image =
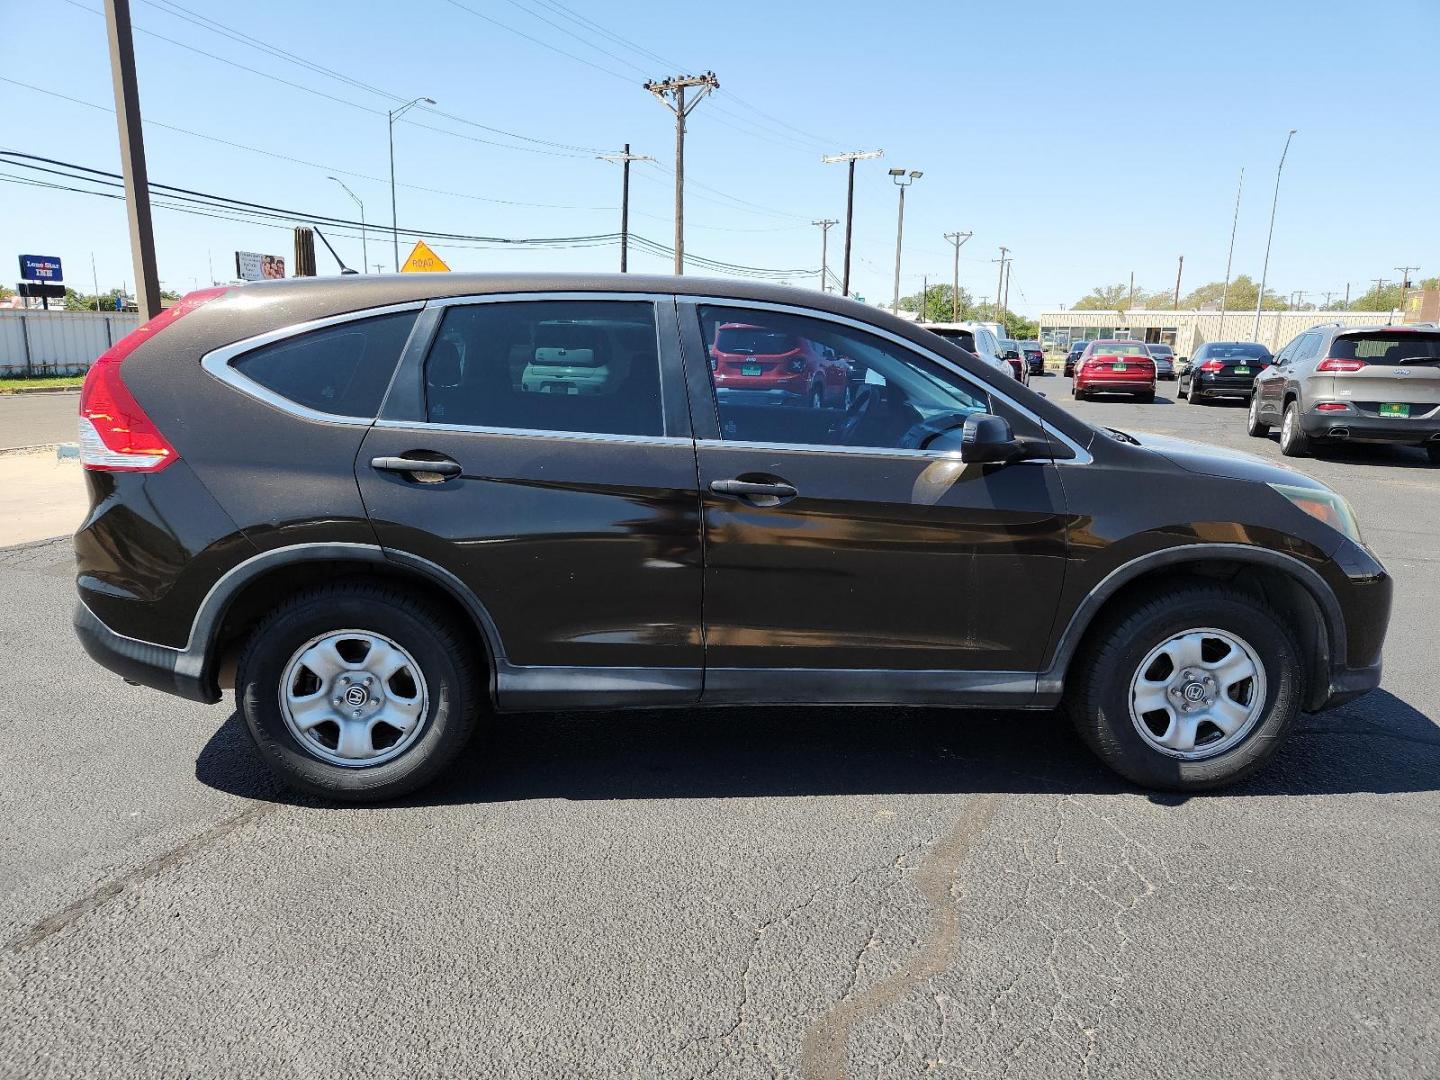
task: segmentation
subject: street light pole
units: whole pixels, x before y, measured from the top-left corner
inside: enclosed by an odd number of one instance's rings
[[[1239,176],[1230,242],[1227,254],[1227,266],[1224,285],[1222,291],[1222,298],[1217,335],[1220,339],[1224,340],[1224,322],[1228,297],[1228,289],[1231,273],[1234,243],[1238,224],[1238,215],[1243,189],[1244,168],[1242,166]]]
[[[1262,279],[1258,295],[1252,336],[1252,340],[1258,341],[1261,312],[1268,275],[1268,264],[1273,236],[1273,230],[1278,202],[1278,194],[1283,167],[1291,140],[1298,129],[1290,129],[1277,170],[1275,190],[1272,200],[1272,209],[1265,256],[1262,272]]]
[[[398,222],[396,200],[395,164],[393,130],[395,121],[413,106],[422,103],[433,105],[437,103],[429,97],[418,97],[398,108],[388,112],[390,181],[392,208],[392,239],[395,271],[399,272],[398,243]]]
[[[889,170],[892,181],[899,189],[897,228],[897,235],[892,306],[892,314],[897,314],[900,288],[901,258],[903,241],[903,223],[906,188],[923,175],[920,171],[912,170],[907,173],[905,169],[898,168]]]
[[[833,163],[844,162],[848,163],[848,175],[845,240],[842,279],[842,295],[848,297],[850,293],[850,278],[853,214],[854,176],[856,161],[883,157],[885,151],[881,150],[854,152],[822,156],[822,163]]]
[[[363,202],[340,180],[334,176],[327,177],[337,183],[356,204],[359,209],[361,223],[362,243],[362,273],[368,265],[368,244],[366,231],[365,214]]]

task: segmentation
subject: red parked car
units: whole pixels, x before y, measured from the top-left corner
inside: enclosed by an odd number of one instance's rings
[[[1072,391],[1074,398],[1080,399],[1097,392],[1129,393],[1142,402],[1154,401],[1156,386],[1156,366],[1143,342],[1131,340],[1101,340],[1090,341],[1076,363]]]
[[[710,353],[714,384],[718,397],[782,404],[848,408],[851,399],[850,364],[829,347],[782,331],[745,323],[724,323],[717,327]]]

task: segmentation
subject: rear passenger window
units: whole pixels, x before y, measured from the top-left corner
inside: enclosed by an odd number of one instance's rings
[[[309,409],[343,416],[373,418],[377,412],[418,312],[408,311],[349,321],[298,335],[245,353],[232,364],[235,369],[260,386]]]
[[[452,307],[447,311],[425,364],[428,420],[435,423],[523,430],[650,436],[663,435],[658,346],[653,304],[649,302],[560,300],[486,303]]]

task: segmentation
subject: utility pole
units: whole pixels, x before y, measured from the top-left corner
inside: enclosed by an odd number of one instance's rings
[[[1179,261],[1172,308],[1175,310],[1179,310],[1179,300],[1184,257],[1183,254],[1179,256]]]
[[[1134,271],[1130,271],[1129,288],[1129,296],[1127,304],[1127,310],[1133,309],[1134,305],[1135,292],[1134,279]]]
[[[620,163],[622,167],[621,239],[620,250],[620,273],[628,272],[628,222],[630,165],[632,161],[654,161],[654,157],[631,154],[630,145],[627,141],[621,153],[597,155],[598,159]]]
[[[152,224],[147,171],[133,45],[129,0],[105,0],[105,11],[122,169],[133,263],[137,280],[136,299],[142,322],[158,316],[162,307]]]
[[[1238,224],[1238,215],[1243,189],[1244,167],[1241,168],[1237,188],[1235,207],[1232,223],[1232,230],[1229,247],[1227,254],[1227,265],[1224,285],[1222,291],[1222,296],[1217,337],[1223,340],[1224,321],[1228,299],[1228,289],[1231,273],[1234,243]]]
[[[1252,340],[1258,340],[1260,319],[1268,276],[1268,263],[1273,235],[1274,222],[1278,205],[1278,194],[1283,167],[1291,140],[1298,129],[1290,129],[1277,169],[1275,190],[1272,202],[1272,211],[1268,233],[1266,251],[1262,271],[1262,279],[1257,296],[1257,301]]]
[[[1324,303],[1324,310],[1329,310],[1331,305],[1332,299],[1335,294],[1333,290],[1329,291],[1325,291],[1323,294],[1325,298]]]
[[[1010,282],[1013,271],[1013,258],[1007,260],[1004,266],[1005,273],[1003,298],[1001,306],[1002,312],[1002,322],[1004,312],[1008,312],[1008,295]]]
[[[1307,294],[1306,290],[1296,290],[1291,293],[1292,302],[1292,306],[1298,309],[1303,305],[1304,298]]]
[[[916,180],[922,177],[923,172],[911,169],[908,173],[902,168],[888,170],[892,181],[899,189],[899,195],[897,225],[897,238],[894,277],[894,289],[892,303],[892,314],[898,313],[901,266],[901,256],[903,241],[903,223],[906,189]]]
[[[1349,310],[1351,291],[1351,284],[1347,281],[1345,288],[1345,296],[1344,305],[1346,310]]]
[[[959,321],[959,291],[958,276],[959,248],[974,235],[969,231],[963,233],[957,232],[951,233],[945,233],[944,236],[947,241],[951,242],[954,248],[954,263],[952,287],[952,321]]]
[[[377,264],[372,264],[377,274],[380,274],[383,270],[383,264],[379,263],[375,263]]]
[[[828,292],[827,283],[828,257],[828,234],[829,228],[839,223],[834,219],[813,220],[811,224],[820,227],[822,234],[822,264],[820,274],[821,292]]]
[[[1409,285],[1409,276],[1411,271],[1418,270],[1420,266],[1403,266],[1394,268],[1402,274],[1400,288],[1399,308],[1400,312],[1399,318],[1403,324],[1405,316],[1404,312],[1406,297]]]
[[[917,308],[917,324],[925,322],[925,316],[926,304],[928,297],[928,274],[922,276],[922,287],[919,304]]]
[[[822,156],[822,163],[831,163],[844,162],[848,163],[848,175],[845,242],[843,262],[842,295],[846,297],[850,296],[850,277],[852,238],[855,161],[883,158],[884,149],[860,152],[853,152]]]
[[[1010,249],[1004,246],[999,246],[1000,255],[999,265],[999,275],[997,278],[997,290],[995,298],[996,313],[996,321],[998,321],[998,309],[1002,293],[1005,268],[1006,256]]]
[[[675,115],[676,123],[674,255],[674,274],[683,275],[684,259],[683,189],[684,183],[684,145],[687,118],[704,97],[718,88],[718,79],[712,70],[697,76],[674,76],[661,82],[647,81],[643,86]],[[698,90],[687,105],[686,89],[693,87]]]

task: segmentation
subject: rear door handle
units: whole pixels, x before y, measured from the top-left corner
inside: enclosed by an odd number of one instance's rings
[[[730,479],[713,481],[709,485],[710,491],[715,494],[740,498],[758,506],[774,506],[785,500],[793,498],[799,493],[793,485],[783,481],[769,482],[761,482]]]
[[[435,460],[418,459],[399,456],[378,456],[371,459],[371,467],[378,470],[415,474],[432,474],[447,478],[452,478],[461,474],[462,468],[459,463],[449,459]]]

